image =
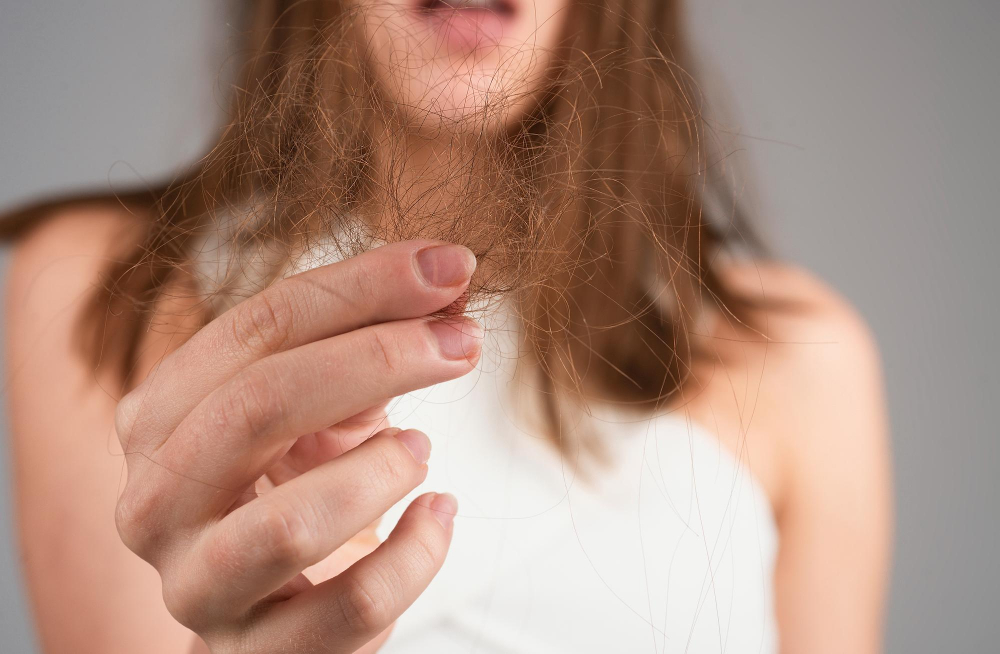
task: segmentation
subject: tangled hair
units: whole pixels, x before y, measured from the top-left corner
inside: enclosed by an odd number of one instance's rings
[[[356,31],[357,13],[340,0],[258,0],[250,4],[246,68],[236,89],[233,115],[220,140],[190,175],[137,200],[151,208],[147,236],[134,255],[108,270],[108,285],[92,299],[85,348],[96,361],[110,342],[129,344],[120,358],[96,362],[131,370],[142,334],[156,318],[157,303],[177,279],[205,249],[225,253],[224,274],[202,287],[204,319],[209,320],[234,297],[255,292],[281,275],[291,259],[320,245],[347,257],[378,242],[429,237],[468,245],[481,263],[469,291],[474,301],[509,300],[516,309],[554,444],[567,451],[565,420],[584,397],[608,399],[654,410],[671,399],[684,386],[695,351],[690,336],[695,321],[706,311],[724,311],[743,320],[746,311],[719,278],[714,261],[724,250],[759,247],[737,209],[709,142],[700,96],[689,75],[677,0],[573,0],[564,39],[524,118],[507,130],[486,129],[517,100],[498,93],[460,124],[443,117],[430,129],[386,99]],[[452,142],[445,164],[417,171],[407,159],[408,145],[425,138]]]

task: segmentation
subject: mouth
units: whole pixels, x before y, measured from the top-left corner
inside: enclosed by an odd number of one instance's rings
[[[515,10],[514,3],[509,0],[423,0],[420,4],[420,10],[425,13],[438,12],[489,12],[501,16],[513,17]]]
[[[496,46],[516,16],[516,6],[514,0],[420,0],[416,8],[420,17],[428,22],[451,49],[466,52],[486,46]]]

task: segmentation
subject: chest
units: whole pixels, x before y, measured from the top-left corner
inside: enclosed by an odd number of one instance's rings
[[[768,499],[758,483],[714,436],[669,415],[640,421],[601,416],[610,457],[603,469],[585,479],[538,434],[518,420],[514,407],[519,388],[510,371],[510,360],[484,356],[480,369],[465,378],[398,398],[389,411],[393,425],[423,429],[434,445],[427,479],[414,495],[432,490],[453,492],[460,501],[453,543],[443,570],[397,625],[386,652],[565,652],[655,651],[660,652],[775,651],[771,582],[777,539]],[[392,511],[379,527],[385,537],[406,502]]]

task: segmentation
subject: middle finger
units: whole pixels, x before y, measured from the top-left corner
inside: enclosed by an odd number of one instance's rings
[[[468,318],[443,320],[409,320],[380,324],[283,352],[253,364],[217,390],[198,406],[154,455],[160,469],[158,482],[151,486],[160,497],[171,497],[171,503],[161,506],[160,524],[175,526],[194,525],[224,513],[283,455],[299,436],[339,422],[385,400],[465,374],[472,369],[480,354],[482,329]]]

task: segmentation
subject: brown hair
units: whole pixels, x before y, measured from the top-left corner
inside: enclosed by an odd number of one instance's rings
[[[155,304],[209,233],[221,233],[234,252],[236,269],[253,259],[270,262],[259,282],[265,285],[280,272],[277,263],[308,247],[309,239],[340,233],[338,245],[348,256],[376,238],[391,240],[420,236],[462,242],[474,250],[482,263],[470,293],[482,297],[512,297],[517,305],[554,442],[565,452],[564,418],[581,396],[602,397],[655,409],[682,387],[693,356],[690,331],[702,310],[723,310],[744,320],[746,311],[718,277],[714,259],[726,247],[761,249],[736,206],[709,141],[706,120],[681,31],[680,3],[675,0],[575,0],[557,66],[527,118],[501,137],[478,136],[474,156],[459,154],[431,184],[454,200],[446,207],[399,185],[405,160],[392,158],[392,146],[409,128],[380,94],[356,39],[349,38],[350,13],[339,0],[256,0],[248,10],[246,71],[237,87],[233,115],[220,140],[193,173],[160,189],[128,196],[127,203],[149,209],[148,235],[131,256],[108,269],[107,286],[94,296],[83,333],[87,352],[96,364],[132,369],[140,337],[153,318]],[[347,218],[369,227],[368,240],[342,237]],[[111,340],[128,344],[120,359],[99,360]],[[43,214],[36,207],[6,225],[9,232]]]

